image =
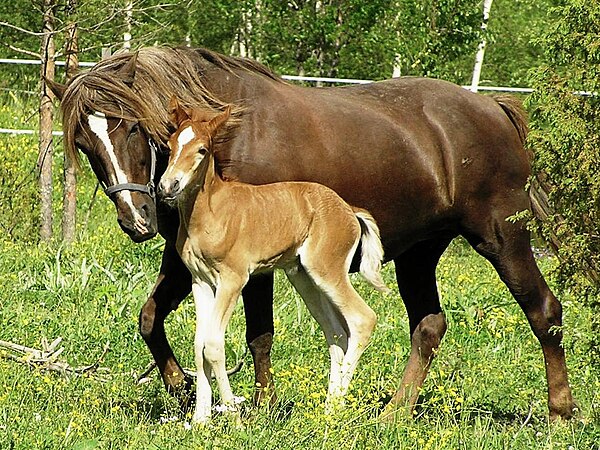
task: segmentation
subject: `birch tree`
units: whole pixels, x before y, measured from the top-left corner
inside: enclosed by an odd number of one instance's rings
[[[76,191],[77,183],[75,167],[73,162],[66,152],[64,154],[64,161],[63,174],[64,178],[63,195],[62,238],[67,243],[72,243],[75,237],[76,217]],[[67,80],[73,77],[78,72],[78,31],[76,18],[77,0],[67,0],[67,6],[66,15],[68,21],[65,34],[65,46],[66,76]]]
[[[38,165],[40,196],[40,213],[41,217],[40,230],[40,238],[44,241],[49,241],[52,237],[53,216],[52,207],[52,167],[53,145],[52,129],[53,115],[53,95],[50,89],[42,81],[41,88],[39,119],[39,146]],[[43,22],[41,44],[41,79],[54,80],[55,68],[55,49],[54,40],[55,16],[57,5],[57,0],[42,0]]]

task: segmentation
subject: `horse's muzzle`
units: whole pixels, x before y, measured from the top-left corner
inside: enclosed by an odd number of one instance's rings
[[[136,194],[144,199],[138,203],[132,209],[131,205],[126,204],[116,201],[117,215],[117,221],[122,230],[136,243],[142,242],[152,238],[157,234],[158,228],[157,223],[156,208],[153,200],[148,196],[144,194]]]

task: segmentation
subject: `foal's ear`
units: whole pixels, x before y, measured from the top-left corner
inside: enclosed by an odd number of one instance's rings
[[[44,81],[46,85],[54,94],[58,99],[60,101],[62,101],[62,99],[66,90],[66,86],[65,84],[61,84],[45,77],[43,77]]]
[[[170,121],[176,126],[179,127],[182,122],[191,118],[187,111],[183,108],[179,102],[178,98],[174,95],[170,98],[168,113]]]
[[[229,104],[224,111],[211,119],[207,126],[213,136],[221,126],[226,123],[230,116],[231,109]]]
[[[130,87],[133,85],[135,75],[138,52],[134,52],[131,57],[121,68],[118,72],[122,79],[125,84]]]

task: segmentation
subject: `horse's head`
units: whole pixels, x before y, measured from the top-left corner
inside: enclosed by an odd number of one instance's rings
[[[94,172],[105,191],[116,207],[118,223],[134,242],[141,242],[156,235],[158,229],[154,193],[154,180],[156,164],[156,149],[138,120],[128,117],[107,114],[67,103],[78,94],[71,92],[78,88],[54,83],[47,83],[63,104],[63,127],[65,131],[65,149],[68,153],[72,146],[73,157],[77,154],[75,147],[82,151],[87,157]],[[124,67],[123,71],[129,71],[133,77],[135,58],[132,58],[131,67]]]
[[[141,242],[155,236],[157,232],[157,225],[154,186],[154,177],[156,165],[156,150],[137,121],[133,121],[108,117],[101,113],[90,113],[82,123],[82,130],[76,138],[77,146],[87,157],[93,170],[103,187],[105,192],[114,203],[117,211],[117,220],[121,228],[136,242]]]
[[[170,149],[169,163],[166,170],[161,179],[157,190],[160,196],[167,202],[174,202],[195,177],[201,163],[207,155],[212,156],[212,142],[221,126],[226,123],[230,116],[230,107],[226,108],[224,112],[217,114],[197,109],[189,111],[182,107],[176,97],[172,97],[169,109],[169,113],[171,120],[177,129],[167,142]]]

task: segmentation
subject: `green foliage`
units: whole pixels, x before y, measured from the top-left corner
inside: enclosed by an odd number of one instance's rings
[[[393,2],[393,7],[386,12],[390,18],[387,32],[394,32],[398,35],[394,47],[394,52],[398,57],[402,75],[416,75],[438,77],[459,83],[465,83],[470,75],[474,55],[480,39],[480,29],[482,17],[481,3],[477,1],[458,1],[454,0],[422,2],[407,0]]]
[[[10,238],[29,242],[37,240],[39,222],[38,199],[38,186],[36,172],[37,150],[36,139],[32,136],[14,136],[3,134],[0,137],[0,233]],[[5,103],[0,105],[0,116],[3,124],[20,123],[27,122],[28,118],[23,115],[27,110],[18,97],[14,96]]]
[[[545,223],[536,224],[542,235],[556,235],[561,243],[559,251],[561,262],[557,275],[563,289],[574,289],[591,305],[598,309],[597,299],[600,292],[600,237],[598,233],[600,214],[600,132],[596,124],[600,123],[600,99],[597,95],[600,90],[600,7],[599,3],[580,0],[568,0],[553,13],[560,18],[553,23],[545,36],[538,42],[544,47],[547,63],[536,69],[531,75],[536,91],[528,100],[532,118],[531,145],[535,153],[535,172],[542,173],[551,187],[550,200],[556,214]],[[597,313],[593,319],[596,329],[587,339],[600,357],[600,317]],[[592,92],[592,96],[577,95],[578,90]]]
[[[488,40],[482,73],[483,75],[482,84],[497,86],[529,87],[529,78],[528,73],[531,68],[538,66],[543,55],[543,49],[539,38],[547,32],[549,26],[557,20],[558,11],[552,9],[562,0],[537,0],[533,2],[529,0],[494,0],[492,5],[487,34]]]
[[[78,3],[75,13],[68,13],[65,0],[58,2],[56,27],[59,31],[70,21],[78,22],[80,60],[98,60],[103,47],[116,51],[122,46],[123,35],[131,25],[133,47],[156,44],[183,45],[188,37],[192,45],[200,45],[228,54],[242,52],[267,64],[280,73],[303,73],[307,75],[381,79],[391,77],[394,61],[401,65],[402,74],[436,76],[459,82],[467,81],[480,32],[481,13],[479,0],[380,0],[368,2],[358,0],[338,1],[297,0],[290,2],[263,0],[207,0],[192,2],[180,0],[166,4],[159,0],[134,0],[129,19],[125,7],[128,1],[91,0]],[[40,12],[24,6],[6,13],[9,22],[28,30],[37,31],[41,26]],[[7,27],[0,27],[0,34],[16,46],[32,52],[38,51],[39,43],[29,35]],[[0,54],[12,57],[22,56],[17,51],[0,48]],[[59,32],[55,37],[59,54],[65,49]]]

